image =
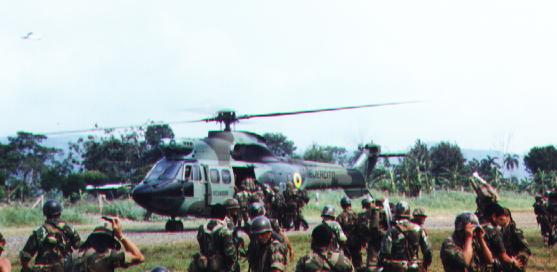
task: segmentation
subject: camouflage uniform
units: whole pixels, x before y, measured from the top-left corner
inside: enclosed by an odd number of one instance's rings
[[[503,239],[500,227],[496,227],[491,224],[486,224],[483,228],[485,232],[485,236],[484,237],[490,250],[492,253],[494,259],[493,270],[495,272],[500,271],[504,271],[502,265],[501,260],[499,260],[499,256],[503,253],[506,253],[506,250],[502,239]]]
[[[374,219],[371,217],[378,214],[376,213],[372,214],[371,209],[371,201],[368,199],[364,199],[362,202],[362,207],[364,211],[358,214],[357,219],[356,225],[352,236],[355,237],[350,239],[350,247],[358,251],[351,251],[353,264],[356,269],[358,269],[362,266],[362,262],[361,249],[367,245],[371,244],[372,238],[371,222],[379,219]],[[376,261],[377,254],[375,254],[374,259],[374,265],[376,264],[377,260]],[[369,252],[368,255],[369,258]]]
[[[379,266],[383,267],[385,271],[389,271],[400,272],[425,270],[431,264],[432,258],[431,248],[428,241],[427,236],[424,231],[420,226],[409,221],[410,215],[410,210],[407,203],[401,202],[396,205],[397,216],[398,220],[395,223],[388,231],[382,243],[379,258]],[[420,260],[418,254],[420,248],[423,255],[423,261]]]
[[[287,189],[283,193],[284,199],[286,204],[285,209],[284,227],[287,229],[293,228],[298,216],[297,213],[299,209],[298,192],[294,187],[293,183],[288,183]]]
[[[296,272],[320,272],[327,271],[346,272],[355,271],[350,261],[350,259],[343,255],[341,252],[329,250],[315,251],[315,250],[307,256],[302,257],[298,262],[296,266]]]
[[[446,239],[443,243],[440,251],[440,255],[442,262],[445,271],[462,271],[469,272],[492,271],[492,264],[485,263],[482,258],[484,254],[483,248],[477,237],[472,238],[472,243],[473,255],[470,265],[465,262],[463,251],[464,251],[465,235],[465,226],[469,223],[479,226],[478,218],[472,213],[467,212],[457,215],[455,222],[455,230],[451,236]]]
[[[384,208],[380,207],[374,207],[372,206],[369,211],[369,225],[370,235],[367,247],[367,266],[372,268],[376,266],[378,261],[378,257],[382,242],[387,234],[388,228],[388,219]]]
[[[552,232],[551,228],[551,224],[549,220],[549,214],[547,210],[546,204],[541,196],[536,196],[536,201],[533,206],[534,207],[534,211],[536,215],[537,222],[540,226],[542,235],[544,239],[545,244],[548,245],[549,240],[549,236],[550,238]]]
[[[326,205],[322,211],[321,215],[323,219],[322,223],[319,225],[326,225],[333,232],[334,236],[333,235],[332,249],[336,250],[345,248],[347,244],[347,237],[343,231],[340,225],[335,219],[335,211],[334,207],[330,205]]]
[[[258,241],[257,236],[265,233],[272,232],[271,222],[265,216],[261,216],[253,219],[251,229],[253,240],[251,238],[248,252],[249,272],[256,272],[286,271],[287,265],[287,259],[288,251],[284,243],[276,239],[275,236],[271,235],[268,241],[264,244],[260,244]]]
[[[248,211],[248,207],[251,196],[251,194],[248,190],[244,189],[244,186],[241,186],[239,191],[235,193],[234,197],[238,202],[240,206],[239,213],[238,223],[238,227],[241,227],[242,225],[246,226],[246,225],[249,221]]]
[[[36,253],[35,264],[31,268],[32,271],[63,271],[63,266],[64,258],[68,257],[72,252],[80,246],[81,238],[75,229],[63,221],[58,219],[47,219],[43,225],[35,230],[28,239],[24,247],[20,253],[20,258],[21,262],[29,262]]]
[[[525,264],[524,269],[519,269],[514,266],[505,268],[505,271],[524,271],[531,253],[530,249],[521,229],[517,228],[515,223],[512,219],[511,222],[506,226],[502,228],[502,233],[503,241],[506,251],[509,256],[521,261]]]
[[[212,272],[231,271],[239,271],[237,247],[234,244],[232,231],[229,229],[224,221],[216,219],[212,219],[205,225],[201,225],[198,230],[197,238],[200,248],[200,252],[193,256],[193,260],[188,269],[189,272],[206,271]]]
[[[360,259],[359,262],[361,265],[361,257],[360,253],[361,249],[361,243],[357,241],[355,233],[357,223],[358,219],[358,215],[351,209],[351,203],[349,198],[346,197],[341,200],[341,205],[343,208],[343,212],[337,216],[336,220],[340,225],[343,231],[347,237],[347,245],[345,255],[346,255],[354,259]]]
[[[283,194],[281,193],[277,190],[277,192],[273,201],[272,206],[272,211],[271,215],[279,221],[279,223],[283,228],[287,226],[286,221],[287,221],[286,216],[285,209],[286,211],[286,201]]]
[[[65,266],[65,272],[108,272],[113,271],[117,268],[127,268],[133,264],[131,255],[125,251],[115,250],[109,250],[103,253],[98,253],[92,248],[86,249],[88,250],[73,253]]]
[[[308,223],[306,220],[303,215],[302,209],[309,201],[309,197],[307,191],[300,189],[298,191],[296,196],[297,202],[295,217],[294,223],[295,229],[295,230],[299,230],[300,228],[300,224],[306,231],[309,227]]]

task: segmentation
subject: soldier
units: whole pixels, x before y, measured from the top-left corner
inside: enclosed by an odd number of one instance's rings
[[[452,235],[443,242],[440,252],[442,262],[445,271],[468,271],[470,272],[483,271],[493,264],[493,259],[492,254],[484,238],[484,232],[480,225],[477,216],[469,211],[458,215],[455,220],[455,229]]]
[[[268,218],[271,224],[273,232],[273,237],[277,240],[281,242],[286,246],[288,250],[289,260],[293,260],[294,256],[294,253],[292,245],[288,237],[284,232],[276,219],[272,219]],[[261,216],[265,216],[266,211],[262,203],[257,202],[250,204],[249,211],[251,221],[250,222],[250,227],[251,229],[251,224],[255,219],[257,217]],[[250,236],[250,240],[254,238],[249,232]]]
[[[342,251],[335,251],[331,250],[334,234],[330,228],[324,225],[320,225],[313,230],[312,235],[311,247],[312,251],[310,254],[303,257],[299,260],[296,266],[296,272],[319,272],[323,271],[350,272],[355,271],[350,261],[350,259],[343,255]]]
[[[342,231],[346,234],[347,238],[347,247],[345,247],[349,251],[344,254],[350,257],[350,256],[359,255],[361,248],[361,243],[357,242],[356,236],[354,234],[357,222],[357,217],[356,213],[352,210],[351,201],[348,197],[344,196],[340,202],[343,212],[337,216],[336,221],[341,225]]]
[[[45,223],[40,227],[34,231],[28,239],[23,249],[20,253],[20,259],[22,267],[22,271],[63,271],[63,262],[66,257],[70,255],[72,251],[77,249],[80,245],[81,240],[79,234],[71,226],[60,219],[63,208],[61,204],[55,200],[48,200],[43,207],[43,213],[46,218]],[[34,267],[30,265],[31,259],[36,255]]]
[[[9,259],[5,257],[0,257],[0,272],[10,272],[11,270],[11,263]],[[6,241],[2,234],[0,234],[0,256],[1,256],[3,252],[6,245]]]
[[[284,199],[286,204],[284,212],[285,212],[284,219],[284,225],[283,225],[286,229],[290,229],[294,227],[295,222],[297,219],[298,205],[299,203],[297,193],[298,193],[294,186],[294,184],[289,182],[286,189],[283,193]]]
[[[272,204],[272,216],[278,220],[281,227],[285,228],[286,226],[285,210],[286,208],[286,201],[284,197],[283,193],[280,192],[280,188],[276,185],[274,188],[275,193],[275,197]]]
[[[551,228],[551,224],[549,220],[549,215],[546,206],[546,204],[543,199],[542,196],[537,195],[536,197],[535,195],[534,211],[536,215],[537,223],[540,225],[542,237],[544,238],[544,244],[549,247],[549,236],[550,238],[552,232]]]
[[[501,230],[497,225],[497,214],[504,213],[503,208],[497,204],[493,204],[486,209],[485,215],[489,222],[481,227],[485,230],[485,239],[492,254],[494,260],[493,267],[494,272],[502,271],[506,271],[506,267],[516,261],[507,254],[503,240],[503,236]]]
[[[369,224],[370,234],[370,238],[367,249],[367,264],[368,268],[376,268],[378,261],[378,257],[382,241],[383,241],[386,235],[389,228],[389,221],[391,220],[387,213],[391,214],[390,207],[384,207],[385,200],[380,197],[374,201],[374,205],[370,206],[369,217],[370,219]]]
[[[371,248],[371,241],[372,243],[371,234],[372,216],[377,215],[377,213],[372,214],[371,210],[373,203],[373,199],[369,198],[364,198],[361,202],[362,208],[362,212],[358,214],[357,221],[354,234],[354,238],[350,247],[356,249],[357,247],[357,252],[351,251],[352,255],[352,262],[354,266],[357,270],[361,268],[363,264],[362,262],[361,249],[364,248]],[[377,261],[377,254],[374,255],[368,251],[368,259],[372,258],[372,261],[375,265]],[[371,267],[372,270],[375,267]]]
[[[427,214],[425,213],[424,209],[420,208],[416,208],[412,213],[412,217],[411,222],[416,224],[420,226],[422,229],[426,230],[424,226],[427,218]],[[427,230],[426,233],[427,235]]]
[[[331,205],[326,205],[322,211],[321,216],[323,220],[321,224],[328,226],[332,230],[334,234],[333,241],[332,245],[334,250],[342,249],[344,250],[347,242],[347,238],[340,225],[335,219],[335,208]]]
[[[239,220],[239,214],[240,206],[237,200],[233,198],[231,198],[224,201],[223,204],[226,210],[226,214],[225,221],[227,225],[227,226],[231,231],[235,230]]]
[[[216,206],[211,210],[213,218],[208,221],[205,225],[201,225],[198,230],[197,237],[200,249],[200,252],[194,255],[191,263],[188,269],[189,272],[207,271],[211,272],[230,271],[239,271],[238,256],[237,248],[234,243],[233,232],[227,226],[225,220],[226,212],[223,206]]]
[[[284,245],[284,244],[274,238],[272,234],[272,228],[269,219],[264,216],[259,216],[252,221],[251,228],[251,233],[254,238],[250,242],[248,253],[249,271],[254,272],[281,272],[286,271],[287,261],[287,250]]]
[[[306,232],[309,227],[308,223],[305,219],[302,212],[303,208],[309,201],[309,197],[307,191],[300,188],[297,192],[296,197],[297,202],[296,209],[294,225],[295,226],[295,230],[299,230],[301,225],[304,229]]]
[[[531,252],[521,229],[517,228],[516,224],[512,217],[510,209],[500,207],[495,209],[494,215],[496,216],[495,220],[497,224],[502,230],[503,240],[507,254],[513,259],[513,262],[509,264],[505,267],[505,271],[524,271],[527,265],[529,257],[531,256]]]
[[[383,267],[385,271],[398,271],[402,272],[409,271],[426,271],[431,264],[432,260],[432,255],[430,246],[426,235],[423,229],[418,225],[410,222],[410,207],[406,202],[402,201],[396,204],[395,211],[395,223],[388,231],[382,243],[379,258],[379,266]],[[420,248],[423,256],[423,261],[418,258]]]
[[[239,190],[235,193],[234,197],[238,202],[240,207],[239,212],[238,222],[237,226],[239,227],[246,226],[249,220],[248,211],[247,212],[249,202],[251,195],[251,194],[244,183],[240,184]]]
[[[66,272],[111,272],[118,268],[125,268],[142,263],[144,261],[144,257],[139,248],[130,240],[124,236],[119,218],[114,218],[102,217],[111,223],[112,229],[102,226],[96,227],[80,248],[78,252],[74,252],[67,260],[64,268]],[[121,250],[123,244],[124,250]]]

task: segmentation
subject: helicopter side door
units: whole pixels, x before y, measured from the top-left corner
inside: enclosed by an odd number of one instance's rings
[[[234,196],[234,174],[233,176],[232,171],[229,167],[209,166],[204,166],[205,171],[207,179],[206,180],[206,204],[209,205],[222,204],[225,200]]]

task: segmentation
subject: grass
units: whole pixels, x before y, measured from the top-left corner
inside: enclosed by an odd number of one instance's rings
[[[435,191],[416,198],[408,198],[399,194],[395,194],[388,196],[389,200],[394,203],[403,200],[407,201],[412,209],[419,207],[424,208],[426,213],[437,214],[456,214],[463,211],[474,211],[476,206],[475,201],[476,195],[470,192],[448,191]],[[341,190],[317,192],[309,192],[312,199],[309,204],[304,207],[304,216],[315,219],[318,218],[322,209],[326,205],[333,205],[337,207],[337,212],[340,211],[340,199],[346,194]],[[527,193],[505,192],[501,192],[500,195],[502,205],[514,211],[533,211],[532,205],[534,201],[533,196]],[[361,211],[360,199],[352,200],[353,209],[356,211]],[[376,198],[380,196],[385,197],[382,192],[372,191],[372,195]]]

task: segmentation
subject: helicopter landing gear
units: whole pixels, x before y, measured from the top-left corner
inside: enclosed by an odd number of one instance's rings
[[[166,231],[175,232],[180,232],[184,231],[184,226],[181,220],[177,220],[174,218],[170,219],[172,220],[168,220],[165,226]]]

